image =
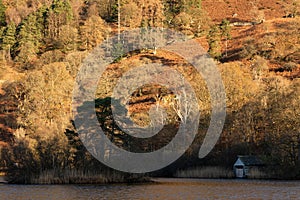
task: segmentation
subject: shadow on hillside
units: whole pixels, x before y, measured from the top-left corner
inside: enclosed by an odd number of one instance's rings
[[[11,90],[14,90],[15,85],[8,85],[2,89],[6,92],[4,94],[0,94],[0,141],[7,143],[11,143],[13,140],[13,133],[17,126],[16,114],[18,106],[18,102],[16,98],[11,94]]]
[[[241,48],[238,48],[230,50],[227,52],[227,56],[224,56],[224,57],[220,59],[220,62],[224,63],[226,62],[239,61],[241,59],[241,55],[240,55],[243,49]],[[224,52],[223,53],[224,55]]]
[[[178,64],[178,60],[172,59],[167,59],[161,56],[153,55],[141,55],[140,58],[140,60],[142,60],[146,58],[147,59],[149,59],[153,61],[160,61],[163,65],[168,66],[177,66]]]
[[[113,117],[112,112],[111,98],[109,97],[102,99],[97,99],[91,102],[84,102],[77,110],[78,114],[75,120],[77,125],[79,129],[86,133],[93,133],[97,131],[99,125],[108,139],[120,148],[122,148],[128,151],[140,153],[154,151],[164,146],[170,142],[176,133],[178,129],[175,124],[169,124],[165,125],[161,131],[157,134],[151,137],[142,139],[133,136],[126,133],[121,130]],[[96,115],[92,112],[88,110],[93,104],[96,112]],[[123,127],[128,128],[132,128],[132,122],[128,124],[122,124]],[[95,117],[97,117],[98,124],[96,127],[93,122],[89,123],[89,119],[91,121],[95,120]]]
[[[233,17],[229,17],[225,19],[227,20],[231,23],[237,22],[246,23],[250,23],[251,21],[250,20],[246,20],[241,18]]]

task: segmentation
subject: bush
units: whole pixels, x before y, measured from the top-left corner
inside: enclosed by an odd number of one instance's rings
[[[252,61],[251,66],[255,79],[260,79],[269,68],[268,67],[268,61],[262,57],[258,56],[255,56]]]
[[[251,39],[244,42],[243,47],[239,54],[239,57],[242,59],[247,59],[251,58],[255,55],[259,54],[258,53],[257,45],[255,43],[253,39]]]
[[[297,70],[297,64],[293,62],[289,62],[287,63],[286,63],[281,67],[282,71],[286,71],[291,72],[295,70],[296,68]]]

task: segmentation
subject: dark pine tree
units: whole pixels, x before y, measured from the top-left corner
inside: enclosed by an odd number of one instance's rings
[[[0,0],[0,28],[2,26],[6,26],[6,17],[5,13],[6,9],[4,5],[3,4],[2,0]]]

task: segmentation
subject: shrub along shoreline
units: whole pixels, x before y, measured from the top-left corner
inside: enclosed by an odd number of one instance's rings
[[[38,185],[63,184],[122,184],[120,183],[129,184],[156,183],[152,180],[152,176],[147,174],[130,174],[109,169],[100,171],[93,171],[79,170],[73,169],[63,170],[59,171],[51,169],[34,174],[28,174],[20,172],[12,174],[8,173],[2,173],[0,179],[0,183],[17,184],[34,184]],[[199,166],[183,169],[179,169],[170,176],[168,178],[178,178],[201,179],[236,179],[233,169],[220,166]],[[299,175],[293,173],[288,176],[287,173],[278,170],[267,168],[262,169],[264,170],[252,170],[249,174],[246,179],[267,180],[299,180]],[[159,177],[167,178],[166,176],[161,176]],[[291,171],[288,168],[287,171]]]
[[[46,184],[46,185],[51,184],[104,184],[125,183],[150,183],[151,179],[145,175],[137,174],[128,174],[120,172],[98,172],[94,171],[72,170],[64,170],[59,173],[54,170],[47,170],[35,175],[21,174],[18,176],[11,176],[7,174],[3,176],[3,183],[14,184],[37,184],[41,185]]]

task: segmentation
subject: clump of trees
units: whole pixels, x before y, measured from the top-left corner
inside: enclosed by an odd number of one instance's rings
[[[49,52],[47,51],[59,50],[67,54],[73,51],[78,51],[89,50],[97,45],[105,39],[110,31],[104,20],[97,13],[94,15],[82,14],[81,19],[77,12],[81,13],[81,10],[77,8],[77,10],[73,7],[77,4],[72,4],[67,0],[55,0],[48,6],[45,5],[38,8],[33,12],[22,18],[20,23],[9,22],[6,26],[2,27],[0,37],[2,42],[1,49],[5,52],[5,56],[9,60],[13,60],[15,67],[22,71],[34,68],[40,61],[40,55]],[[89,7],[88,3],[81,2],[78,6],[82,9]],[[8,22],[7,17],[3,16]]]
[[[195,0],[181,1],[183,0],[175,1],[171,1],[165,0],[164,3],[166,22],[168,26],[179,30],[188,35],[194,35],[199,36],[205,34],[209,28],[210,24],[210,19],[202,8],[202,1],[200,0]]]
[[[6,25],[6,19],[5,14],[6,8],[3,3],[2,0],[0,2],[0,25],[1,27]]]
[[[227,57],[228,53],[228,43],[231,38],[230,30],[231,31],[230,23],[228,20],[224,19],[219,25],[216,25],[212,26],[207,36],[209,47],[208,53],[214,58],[218,60],[222,58],[223,57]],[[222,40],[224,41],[225,51],[224,55],[223,53],[222,46]]]
[[[300,148],[299,116],[299,105],[295,102],[299,102],[299,79],[290,80],[276,76],[263,77],[257,82],[255,78],[257,74],[251,74],[251,68],[245,69],[244,65],[240,63],[226,63],[221,66],[221,69],[226,89],[227,98],[227,118],[223,132],[220,140],[213,152],[208,157],[206,163],[212,165],[218,165],[230,167],[238,155],[257,155],[262,156],[268,167],[266,172],[270,178],[299,178]],[[285,169],[289,170],[288,174]],[[255,62],[263,62],[258,60]]]

